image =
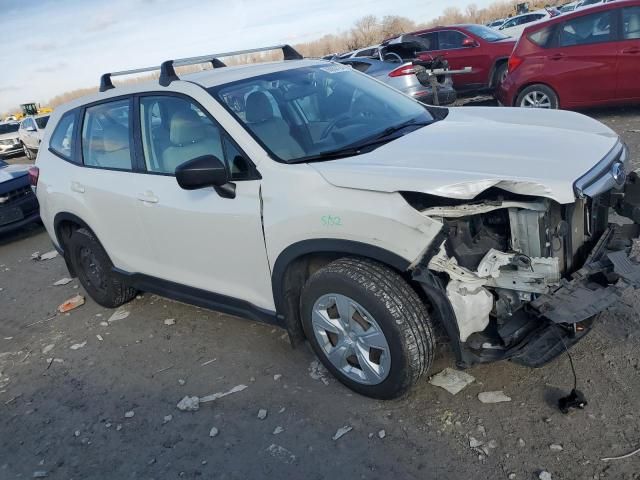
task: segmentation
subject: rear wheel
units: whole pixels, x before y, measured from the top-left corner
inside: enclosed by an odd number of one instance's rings
[[[507,63],[503,63],[498,65],[495,70],[493,76],[492,82],[492,86],[495,90],[500,87],[507,75],[508,71],[508,67]]]
[[[430,368],[434,348],[431,322],[425,306],[415,292],[397,273],[373,261],[353,258],[343,258],[324,267],[310,277],[303,289],[301,300],[301,312],[304,331],[316,354],[331,373],[348,387],[361,394],[376,398],[386,399],[398,397],[407,391]]]
[[[29,160],[33,160],[34,159],[34,155],[33,154],[27,146],[23,143],[22,145],[23,151],[25,155]]]
[[[545,85],[537,84],[525,88],[518,96],[516,102],[516,106],[526,108],[559,109],[559,100],[557,94],[552,89]]]
[[[109,308],[115,308],[131,300],[136,294],[136,290],[126,285],[112,271],[113,265],[106,252],[92,232],[85,228],[81,228],[74,231],[65,246],[69,251],[71,261],[81,283],[92,299],[102,306]]]

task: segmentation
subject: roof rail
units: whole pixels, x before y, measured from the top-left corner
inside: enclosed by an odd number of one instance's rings
[[[159,83],[163,86],[168,86],[171,82],[179,79],[175,71],[175,67],[211,62],[214,69],[227,66],[216,57],[227,57],[281,49],[283,52],[284,60],[297,60],[304,57],[288,44],[283,44],[274,46],[214,54],[210,55],[172,60],[168,60],[162,63],[160,70],[160,78]]]
[[[168,86],[171,82],[179,79],[175,71],[175,67],[205,63],[211,63],[213,68],[221,68],[227,66],[217,57],[226,57],[282,49],[285,60],[297,60],[304,57],[288,44],[273,46],[201,56],[164,61],[160,66],[142,68],[116,72],[106,73],[101,76],[99,92],[104,92],[115,87],[112,82],[111,78],[115,76],[121,76],[160,70],[160,76],[159,83],[163,86]]]
[[[111,77],[116,76],[122,76],[153,71],[161,69],[158,67],[144,67],[146,68],[141,68],[123,71],[114,72],[106,73],[101,76],[100,82],[100,86],[99,91],[102,92],[115,88],[114,84],[112,82]]]

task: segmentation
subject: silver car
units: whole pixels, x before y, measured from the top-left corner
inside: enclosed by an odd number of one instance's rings
[[[455,102],[457,95],[453,87],[452,78],[448,75],[444,75],[437,78],[437,101],[434,95],[427,68],[431,62],[404,61],[400,62],[385,61],[364,57],[353,57],[340,60],[337,62],[351,66],[355,69],[373,77],[422,102],[428,104],[448,105]]]
[[[6,123],[0,123],[0,159],[22,152],[22,146],[20,142],[18,133],[19,127],[19,123],[15,122],[10,122]]]

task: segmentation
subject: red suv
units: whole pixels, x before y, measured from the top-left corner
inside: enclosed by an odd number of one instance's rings
[[[454,75],[453,80],[455,89],[460,92],[474,91],[497,87],[507,71],[507,61],[515,46],[516,40],[486,26],[473,24],[467,24],[433,28],[414,32],[410,34],[420,37],[431,45],[427,51],[417,55],[420,60],[428,60],[440,55],[445,57],[452,69],[460,69],[466,67],[472,67],[472,74]]]
[[[640,102],[640,0],[621,0],[576,11],[530,27],[525,30],[509,60],[508,75],[498,89],[497,99],[505,106],[548,108],[574,108]]]

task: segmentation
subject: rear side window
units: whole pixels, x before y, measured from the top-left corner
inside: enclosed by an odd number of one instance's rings
[[[51,137],[49,144],[49,149],[56,154],[72,162],[73,148],[73,135],[76,116],[76,112],[72,111],[64,114],[58,123]]]
[[[131,170],[132,166],[130,139],[130,103],[128,99],[101,104],[86,108],[84,116],[82,131],[82,148],[84,164],[88,166],[122,170]]]
[[[632,7],[628,7],[623,9],[623,33],[624,39],[629,40],[640,39],[640,7],[636,6]]]
[[[467,37],[467,36],[457,31],[449,30],[438,32],[439,47],[441,50],[463,48],[463,42]]]
[[[427,33],[418,35],[424,42],[425,46],[424,51],[429,51],[436,50],[437,48],[437,33],[435,32],[431,32]]]
[[[611,11],[606,11],[583,16],[572,19],[564,23],[560,28],[558,43],[560,47],[583,45],[598,43],[607,42],[612,40],[612,30],[611,25],[613,17]]]
[[[48,116],[44,117],[39,117],[35,119],[35,121],[37,125],[39,130],[45,129],[50,117]]]
[[[540,47],[546,47],[551,37],[552,31],[553,33],[553,28],[550,26],[537,31],[532,33],[528,36],[529,40]]]

